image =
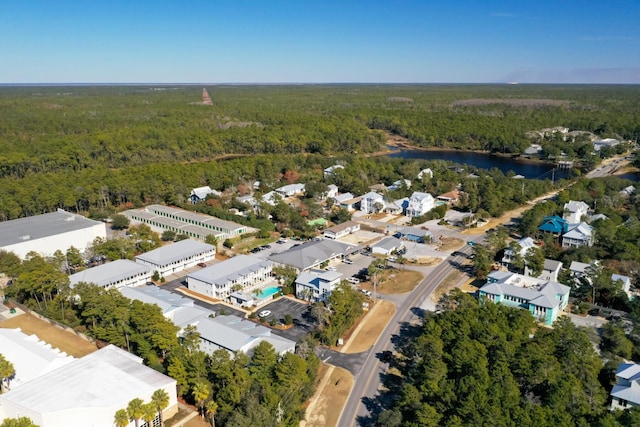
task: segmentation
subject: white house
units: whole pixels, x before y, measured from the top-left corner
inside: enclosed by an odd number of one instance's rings
[[[620,409],[622,410],[637,406],[640,406],[640,365],[633,363],[621,363],[616,372],[617,384],[613,386],[610,394],[611,398],[611,409]]]
[[[137,286],[144,285],[150,281],[153,273],[151,267],[126,259],[117,260],[78,272],[69,276],[70,282],[70,286],[73,287],[80,282],[91,283],[95,284],[106,289],[114,288],[117,289],[126,286]]]
[[[411,187],[411,181],[407,179],[402,179],[396,181],[391,185],[386,188],[387,191],[392,191],[397,190],[402,188],[403,186],[407,188],[407,189]]]
[[[319,268],[323,264],[331,264],[360,249],[361,247],[351,244],[343,243],[335,240],[325,239],[310,241],[276,254],[272,254],[269,259],[279,264],[293,267],[299,271],[306,271]]]
[[[323,235],[326,238],[335,240],[358,231],[360,230],[360,224],[354,221],[347,221],[324,230]]]
[[[410,217],[417,217],[423,215],[428,212],[435,207],[435,200],[431,194],[422,192],[414,192],[409,199],[408,206],[406,210],[406,215]]]
[[[611,278],[612,282],[617,283],[615,282],[619,282],[621,285],[622,290],[630,297],[631,295],[631,289],[630,291],[631,283],[631,279],[627,276],[620,275],[614,273]]]
[[[332,184],[327,185],[328,189],[322,196],[323,199],[331,198],[335,198],[338,195],[339,189],[336,185]]]
[[[430,179],[433,178],[433,171],[429,168],[427,168],[420,171],[417,176],[417,179],[420,180],[428,178]]]
[[[295,285],[296,297],[304,300],[317,302],[326,300],[333,290],[340,282],[342,274],[334,271],[312,270],[307,272],[303,272],[295,279]]]
[[[148,252],[142,254],[135,257],[137,263],[148,266],[154,271],[156,271],[163,277],[182,271],[187,268],[193,267],[199,263],[205,263],[214,259],[216,252],[215,246],[189,239],[185,239],[174,243],[169,244]]]
[[[272,275],[273,262],[246,255],[238,255],[219,263],[196,271],[187,275],[187,285],[189,290],[224,301],[228,300],[234,291],[252,291],[276,283]]]
[[[340,169],[344,169],[344,166],[342,165],[334,165],[324,169],[323,174],[323,175],[325,179],[331,176],[333,176],[336,171]]]
[[[106,227],[105,223],[92,220],[80,215],[71,213],[59,209],[55,212],[7,221],[0,222],[0,250],[12,252],[23,260],[29,252],[35,252],[45,256],[50,256],[57,250],[65,252],[72,246],[83,252],[98,237],[106,239]]]
[[[379,254],[387,256],[392,254],[395,251],[397,251],[404,247],[404,243],[400,239],[393,237],[386,237],[371,246],[371,250],[373,254]]]
[[[508,267],[515,259],[518,255],[523,258],[526,256],[528,250],[532,248],[536,247],[535,242],[531,237],[526,237],[521,239],[516,242],[520,249],[516,252],[514,249],[516,245],[511,245],[505,249],[502,260],[502,264]]]
[[[342,193],[344,194],[339,194],[333,197],[335,201],[335,205],[339,206],[340,208],[345,209],[349,211],[353,211],[356,210],[356,205],[360,204],[361,197],[356,197],[351,193]]]
[[[190,196],[190,200],[193,205],[201,201],[205,200],[208,195],[212,195],[219,196],[221,193],[218,191],[212,189],[208,186],[201,187],[195,188],[191,191]]]
[[[270,192],[264,194],[261,199],[263,203],[264,202],[270,205],[275,206],[279,203],[278,202],[282,200],[282,198],[279,194],[274,191],[270,191]]]
[[[593,227],[583,222],[576,224],[570,224],[567,232],[562,235],[562,247],[564,248],[588,246],[593,246],[595,238]]]
[[[289,197],[297,195],[302,195],[305,191],[305,184],[290,184],[278,188],[274,191],[282,197]]]
[[[552,281],[557,282],[559,273],[562,267],[562,262],[548,259],[545,259],[544,262],[543,269],[538,278],[542,280]],[[525,266],[525,276],[531,276],[531,270]]]
[[[369,192],[362,196],[360,202],[360,210],[367,213],[375,213],[383,211],[386,206],[382,195],[374,192]]]
[[[579,201],[570,201],[564,204],[564,211],[563,218],[570,224],[576,224],[581,222],[583,217],[587,216],[589,207],[585,202]]]

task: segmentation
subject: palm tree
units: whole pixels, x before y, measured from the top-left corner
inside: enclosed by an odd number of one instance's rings
[[[10,390],[10,379],[15,375],[15,369],[12,363],[8,360],[0,353],[0,395],[5,391],[5,382],[6,384],[6,390]]]
[[[217,411],[218,407],[218,405],[215,401],[211,400],[210,400],[206,402],[205,407],[206,415],[210,416],[210,420],[212,427],[215,427],[215,415]]]
[[[126,427],[129,423],[129,417],[126,410],[124,409],[119,409],[115,414],[114,419],[114,423],[116,427]]]
[[[151,400],[154,405],[156,410],[157,410],[161,425],[164,426],[162,411],[167,408],[170,400],[168,393],[163,389],[158,389],[152,394]]]
[[[139,420],[143,414],[142,407],[144,403],[142,399],[136,398],[129,402],[127,408],[127,412],[130,420],[134,421],[136,427],[139,427]]]
[[[157,414],[156,408],[154,403],[150,401],[150,403],[143,404],[141,408],[142,413],[141,418],[146,422],[147,426],[147,427],[151,427],[152,425],[153,420],[156,418]]]
[[[210,385],[206,381],[202,380],[198,380],[193,386],[192,391],[192,395],[199,410],[201,415],[203,411],[204,403],[209,396],[210,392]]]

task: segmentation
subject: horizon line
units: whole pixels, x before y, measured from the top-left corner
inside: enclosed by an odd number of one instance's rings
[[[640,85],[640,82],[635,83],[597,82],[583,82],[579,83],[573,82],[508,82],[503,82],[26,82],[18,83],[0,82],[0,86],[9,87],[34,86],[44,87],[49,86],[156,86],[170,86],[174,85],[181,86],[198,86],[207,85],[211,86],[230,85],[241,86],[264,85],[278,86],[327,85],[507,85],[511,86],[526,85]]]

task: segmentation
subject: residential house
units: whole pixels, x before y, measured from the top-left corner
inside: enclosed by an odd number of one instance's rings
[[[576,224],[581,222],[583,217],[587,216],[588,211],[589,207],[585,202],[579,201],[570,201],[564,204],[564,211],[563,218],[570,224]]]
[[[223,301],[229,301],[232,293],[236,291],[251,291],[271,285],[275,285],[276,281],[272,275],[273,262],[246,255],[238,255],[219,263],[188,274],[187,279],[187,288],[193,291]]]
[[[430,179],[433,178],[433,171],[429,168],[427,168],[422,170],[418,173],[417,178],[418,180],[422,180],[428,178]]]
[[[384,203],[385,205],[384,212],[390,214],[395,215],[399,215],[403,213],[405,209],[403,206],[408,206],[408,198],[404,198],[394,201],[390,201],[386,200]]]
[[[432,195],[428,193],[421,192],[413,192],[409,200],[408,206],[406,210],[406,216],[411,217],[417,217],[421,216],[425,214],[435,207],[435,201]]]
[[[610,394],[611,398],[611,410],[618,409],[622,410],[637,406],[640,406],[640,365],[633,363],[620,363],[616,372],[617,383],[613,387]]]
[[[274,191],[270,191],[270,192],[264,194],[261,198],[262,202],[266,203],[272,206],[276,206],[282,199],[282,198],[279,194]]]
[[[539,231],[545,233],[550,233],[554,236],[559,238],[563,234],[568,230],[568,222],[564,219],[558,216],[547,216],[543,218],[542,224],[538,228]]]
[[[578,224],[573,224],[569,226],[567,232],[562,235],[562,247],[564,248],[588,246],[593,246],[595,239],[595,235],[593,227],[583,222]]]
[[[279,264],[291,266],[300,272],[318,268],[322,265],[340,261],[346,256],[362,248],[352,244],[346,244],[335,240],[325,239],[320,239],[301,244],[279,253],[273,254],[269,257],[270,260]]]
[[[300,195],[304,194],[305,190],[305,184],[289,184],[275,189],[275,192],[282,197],[291,197],[296,195]]]
[[[575,279],[587,278],[590,272],[590,268],[594,267],[599,262],[593,261],[589,264],[576,261],[572,261],[569,268],[570,275]]]
[[[597,139],[593,141],[593,145],[594,151],[598,152],[599,151],[604,147],[613,147],[620,144],[622,142],[618,140],[611,138],[606,138],[604,139]]]
[[[236,199],[238,202],[243,203],[247,205],[254,211],[258,211],[259,209],[259,204],[255,197],[251,195],[244,195],[246,196],[241,196]]]
[[[548,325],[552,325],[559,315],[565,308],[569,302],[570,288],[557,282],[544,280],[509,272],[495,271],[489,274],[487,282],[479,291],[481,301],[486,299],[495,303],[500,303],[512,307],[526,309],[537,319]]]
[[[387,191],[393,191],[398,190],[404,187],[408,189],[411,187],[411,181],[407,179],[402,179],[396,181],[391,185],[386,188]]]
[[[222,194],[220,192],[212,189],[208,186],[203,187],[195,188],[191,191],[190,196],[190,200],[193,205],[197,203],[205,200],[207,196],[211,195],[218,196]]]
[[[386,205],[384,199],[382,195],[375,192],[369,192],[362,196],[360,202],[360,210],[366,213],[376,213],[381,212],[385,209]]]
[[[636,190],[635,186],[631,185],[624,188],[620,191],[620,194],[624,197],[630,197]]]
[[[345,236],[356,232],[360,230],[360,224],[354,221],[347,221],[324,230],[323,235],[326,238],[335,240]]]
[[[361,198],[357,198],[351,193],[344,193],[342,194],[338,194],[333,197],[334,201],[334,205],[347,210],[352,211],[356,210],[356,206],[359,202]]]
[[[524,259],[529,249],[536,247],[534,239],[530,237],[526,237],[519,240],[513,244],[508,246],[505,250],[501,262],[503,266],[508,267],[511,265],[518,256]],[[515,247],[519,247],[518,251]]]
[[[437,200],[445,203],[448,205],[453,205],[459,202],[460,196],[460,191],[458,190],[453,190],[451,191],[437,196]]]
[[[562,263],[560,261],[545,259],[542,272],[537,277],[542,280],[552,281],[557,282],[559,273],[562,267]],[[531,276],[531,270],[525,265],[525,276]]]
[[[339,189],[336,185],[332,184],[327,185],[328,189],[322,196],[323,199],[331,198],[335,198],[338,195]]]
[[[333,290],[340,282],[342,274],[334,271],[314,270],[309,270],[311,271],[301,273],[295,280],[295,290],[297,298],[309,301],[317,302],[326,300]]]
[[[404,243],[400,239],[393,237],[385,237],[375,244],[371,245],[371,250],[373,254],[379,254],[383,255],[388,256],[404,247]]]
[[[614,273],[611,277],[612,282],[616,283],[617,282],[621,284],[621,289],[626,293],[628,297],[631,297],[631,279],[627,276],[620,275]]]
[[[325,168],[323,173],[324,179],[326,179],[334,175],[336,171],[340,169],[344,169],[344,166],[342,165],[337,165],[339,164],[335,165]]]

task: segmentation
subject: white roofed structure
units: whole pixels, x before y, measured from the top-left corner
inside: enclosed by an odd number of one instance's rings
[[[135,257],[138,263],[148,266],[159,273],[163,277],[183,270],[195,266],[197,263],[210,261],[215,258],[216,249],[213,245],[189,239],[185,239],[174,243],[169,244],[142,254]]]
[[[139,398],[146,402],[150,401],[153,393],[159,389],[165,390],[169,396],[169,406],[164,410],[165,418],[177,412],[176,380],[160,373],[142,364],[142,359],[112,345],[111,345],[42,375],[0,396],[0,418],[16,418],[25,416],[41,427],[113,427],[114,414],[117,410],[125,408],[132,399]]]
[[[75,214],[60,209],[54,212],[7,221],[0,222],[0,250],[12,252],[23,260],[29,252],[35,252],[45,256],[51,256],[57,249],[64,252],[72,246],[83,252],[97,237],[106,238],[106,227],[105,223],[92,220],[81,215]]]
[[[98,266],[84,270],[69,276],[71,288],[81,282],[92,283],[104,288],[119,288],[125,286],[138,286],[143,285],[151,280],[152,272],[151,267],[128,260],[124,259],[122,260],[117,260]]]
[[[335,259],[342,259],[345,255],[349,255],[359,249],[359,246],[342,243],[334,240],[324,239],[304,243],[298,246],[277,254],[273,254],[268,258],[277,263],[284,265],[288,265],[295,268],[299,271],[303,271],[318,267],[325,262],[330,262]]]

